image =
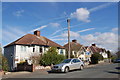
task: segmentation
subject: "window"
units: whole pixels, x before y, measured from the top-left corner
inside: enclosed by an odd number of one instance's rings
[[[69,63],[71,60],[72,59],[66,59],[61,63]]]
[[[41,47],[39,49],[40,54],[41,53],[43,52],[43,51]]]
[[[86,52],[86,55],[90,55],[90,52]]]
[[[61,54],[63,54],[63,50],[61,48],[60,53]]]
[[[80,62],[80,60],[76,59],[76,62]]]
[[[35,52],[35,48],[33,46],[33,52]]]
[[[76,63],[81,61],[77,59],[75,59],[71,62]]]
[[[84,53],[85,52],[81,52],[82,56]]]
[[[74,60],[71,62],[76,63],[76,59],[72,59]]]
[[[26,52],[26,46],[21,46],[21,50],[22,52]]]

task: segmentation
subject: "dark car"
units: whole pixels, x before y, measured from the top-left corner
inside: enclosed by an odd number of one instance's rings
[[[116,59],[112,62],[116,63],[120,63],[120,57],[119,59]]]

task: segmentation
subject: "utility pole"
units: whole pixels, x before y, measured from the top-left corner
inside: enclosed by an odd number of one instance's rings
[[[68,46],[69,44],[68,49],[68,59],[70,59],[70,19],[68,17],[67,21],[68,27]]]

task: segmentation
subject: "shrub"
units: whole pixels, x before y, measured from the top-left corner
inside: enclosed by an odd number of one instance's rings
[[[9,70],[7,58],[6,59],[3,55],[2,58],[2,70],[7,71]]]
[[[98,60],[99,61],[104,59],[102,55],[98,53],[94,53],[93,55],[92,53],[91,59],[91,63],[94,64],[98,64]]]
[[[50,66],[52,64],[58,64],[65,59],[65,56],[63,55],[58,54],[57,49],[58,48],[52,47],[42,56],[42,58],[40,60],[40,64],[44,66]]]
[[[104,56],[103,58],[102,54],[99,54],[99,60],[104,60]]]
[[[92,54],[91,59],[91,63],[94,64],[98,64],[99,56],[98,54]]]
[[[0,46],[0,70],[8,71],[9,70],[7,58],[5,58],[2,54],[2,48]]]

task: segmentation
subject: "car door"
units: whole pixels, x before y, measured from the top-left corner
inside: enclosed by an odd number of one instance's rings
[[[75,60],[74,58],[71,62],[71,66],[70,64],[71,70],[78,68],[77,67],[76,58]]]
[[[76,59],[76,69],[79,69],[81,65],[81,61],[78,59]]]

